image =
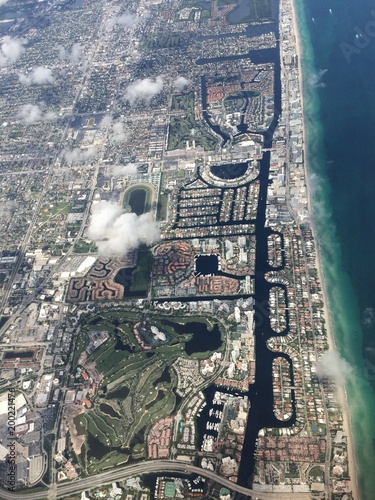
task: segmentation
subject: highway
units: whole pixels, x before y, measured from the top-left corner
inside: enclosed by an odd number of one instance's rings
[[[69,483],[64,483],[57,485],[57,499],[68,495],[97,487],[127,478],[136,475],[148,473],[157,473],[162,474],[166,472],[189,473],[194,473],[211,480],[217,481],[224,486],[251,498],[260,500],[267,499],[282,499],[307,500],[311,498],[308,493],[283,493],[279,492],[273,493],[260,493],[248,488],[240,486],[228,480],[218,476],[213,472],[189,464],[165,460],[154,460],[130,465],[127,465],[106,471],[91,477],[76,480]],[[44,500],[51,497],[47,491],[43,492],[23,493],[18,492],[16,493],[0,489],[0,500]]]

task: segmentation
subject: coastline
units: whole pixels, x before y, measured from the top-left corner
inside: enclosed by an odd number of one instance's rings
[[[303,128],[302,132],[303,136],[304,161],[305,179],[307,189],[308,211],[311,217],[311,226],[316,244],[316,264],[323,297],[324,307],[324,317],[326,328],[327,340],[330,350],[336,349],[336,344],[335,340],[329,301],[326,290],[326,285],[322,265],[322,257],[315,222],[313,215],[312,188],[309,177],[308,158],[308,143],[306,140],[306,132],[304,106],[304,87],[301,57],[302,53],[302,49],[296,11],[295,0],[290,0],[292,22],[295,40],[298,63],[298,77],[299,81],[300,97],[303,119]],[[353,440],[353,435],[350,415],[345,387],[337,388],[337,396],[340,404],[343,417],[343,432],[348,438],[347,450],[348,454],[348,462],[352,495],[355,500],[360,499],[357,478],[357,470],[356,459]]]

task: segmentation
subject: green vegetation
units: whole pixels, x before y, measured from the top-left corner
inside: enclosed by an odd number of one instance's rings
[[[220,6],[235,5],[238,3],[238,0],[217,0],[217,4],[220,8]]]
[[[87,331],[104,330],[109,332],[110,338],[89,355],[86,363],[94,363],[97,369],[103,376],[92,410],[84,414],[78,415],[74,420],[78,434],[87,433],[88,459],[85,452],[79,456],[87,472],[92,473],[127,460],[131,455],[133,459],[145,458],[146,454],[146,437],[150,428],[154,423],[176,411],[176,398],[177,376],[172,366],[178,357],[188,357],[185,350],[185,344],[193,337],[193,331],[183,334],[176,334],[176,323],[185,324],[193,321],[206,324],[209,331],[213,329],[214,323],[201,316],[190,318],[167,319],[172,322],[166,323],[163,316],[150,311],[130,311],[120,308],[106,310],[93,316],[87,315],[80,317],[81,330],[72,366],[76,365],[79,355],[87,344]],[[156,326],[167,338],[157,339],[151,331],[151,326]],[[212,351],[204,353],[197,352],[192,356],[197,359],[208,358]],[[105,406],[100,407],[103,402],[113,409],[113,414],[107,413]],[[95,459],[98,444],[97,439],[100,443],[101,451]],[[103,445],[108,451],[103,457]],[[136,324],[138,339],[135,333]],[[138,341],[142,339],[143,345]]]
[[[82,414],[76,415],[73,419],[74,424],[77,431],[77,435],[82,435],[86,434],[86,423],[85,416]]]
[[[206,150],[212,150],[215,148],[217,141],[215,137],[207,130],[203,122],[199,122],[195,120],[194,100],[194,93],[188,93],[190,94],[179,96],[174,96],[172,100],[172,111],[178,111],[183,112],[177,116],[171,116],[169,127],[168,144],[168,149],[171,150],[185,148],[188,140],[191,146],[194,139],[196,146],[201,146]]]
[[[23,136],[23,132],[20,130],[12,130],[14,131],[10,131],[8,136],[10,140],[11,139],[16,139]]]
[[[90,464],[88,469],[90,474],[93,475],[96,473],[123,463],[127,462],[129,457],[129,453],[124,452],[120,452],[117,450],[112,451],[101,460],[98,461],[94,459]]]
[[[145,247],[141,247],[138,251],[137,264],[132,274],[132,282],[130,288],[130,292],[147,292],[149,288],[152,266],[152,253],[149,249]]]
[[[96,253],[97,251],[97,247],[94,242],[89,242],[85,240],[81,239],[75,243],[74,248],[74,253]]]
[[[180,15],[180,11],[176,12],[176,20],[181,22],[190,21],[194,20],[196,13],[200,11],[200,19],[203,20],[211,18],[211,1],[205,1],[189,0],[184,3],[183,8],[191,8],[188,19],[181,19]]]
[[[314,467],[310,470],[309,475],[312,480],[315,481],[319,478],[324,478],[324,472],[320,466],[315,466],[317,467]]]
[[[313,268],[309,268],[308,270],[309,276],[315,279],[319,278],[318,277],[318,273],[317,269]]]
[[[162,33],[155,36],[146,36],[144,43],[144,47],[147,49],[153,49],[172,48],[180,46],[182,41],[182,37],[180,33]]]
[[[31,493],[45,492],[47,495],[48,488],[45,486],[33,486],[35,487],[31,487],[24,490],[19,490],[17,491],[17,495],[20,499],[21,498],[25,495],[26,496],[30,494]]]
[[[125,191],[123,202],[123,207],[128,209],[131,210],[129,202],[132,194],[137,191],[144,191],[145,193],[145,198],[142,213],[144,213],[150,210],[151,203],[152,197],[152,192],[149,186],[135,184],[130,188]]]
[[[58,256],[62,255],[70,248],[71,244],[67,242],[59,242],[55,244],[47,240],[46,244],[49,248],[50,253],[54,256]]]
[[[248,0],[249,13],[241,18],[240,18],[235,21],[229,19],[234,17],[230,16],[233,11],[227,15],[227,21],[231,24],[249,23],[252,22],[267,19],[271,19],[272,12],[271,7],[271,0]]]
[[[84,333],[79,336],[74,353],[72,365],[74,367],[77,365],[79,357],[84,350],[85,350],[88,345],[89,341],[87,334]]]
[[[158,208],[157,215],[157,219],[160,220],[165,220],[167,215],[168,199],[168,198],[167,194],[163,193],[159,195],[159,200],[157,210]]]
[[[54,216],[62,214],[68,214],[70,211],[70,203],[68,202],[59,202],[61,203],[55,204],[52,207],[48,205],[42,208],[40,214],[39,212],[40,219],[44,222],[53,217]]]
[[[113,446],[119,446],[121,442],[116,433],[115,429],[117,429],[116,420],[106,415],[104,419],[98,408],[95,412],[91,412],[84,416],[86,423],[86,430],[90,433],[95,436],[103,442],[103,444],[110,444]]]

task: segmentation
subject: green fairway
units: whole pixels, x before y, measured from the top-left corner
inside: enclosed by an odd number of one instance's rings
[[[196,343],[198,351],[191,355],[187,354],[185,349],[186,343],[190,343],[199,324],[205,325],[206,332],[212,331],[214,324],[201,315],[191,318],[179,318],[174,322],[169,316],[166,323],[163,315],[153,312],[132,311],[117,308],[112,310],[108,309],[97,315],[81,317],[81,332],[77,342],[77,351],[81,353],[87,344],[87,331],[104,330],[110,334],[110,338],[103,343],[88,356],[86,363],[93,363],[102,377],[92,409],[86,413],[75,417],[75,423],[78,434],[87,433],[88,437],[87,445],[88,451],[84,453],[85,457],[80,456],[88,473],[101,470],[109,465],[126,461],[130,455],[133,459],[146,457],[146,446],[148,432],[152,426],[162,418],[168,417],[178,410],[175,392],[178,384],[177,374],[173,366],[178,358],[192,358],[201,359],[209,357],[213,351],[200,352],[200,342]],[[192,323],[184,327],[188,333],[176,333],[176,327]],[[164,334],[160,338],[154,335],[154,327]],[[77,352],[74,360],[78,359]],[[118,452],[116,457],[114,450]]]
[[[206,150],[213,150],[217,144],[217,140],[207,129],[203,121],[196,121],[195,117],[194,102],[194,93],[188,93],[190,94],[179,96],[174,96],[172,100],[172,111],[182,111],[182,113],[177,116],[171,116],[169,127],[168,144],[168,150],[181,149],[185,149],[188,142],[191,147],[194,139],[196,146],[201,146]]]
[[[130,292],[148,292],[149,287],[150,283],[152,266],[152,252],[145,247],[138,249],[137,265],[132,274],[132,280],[130,288]]]

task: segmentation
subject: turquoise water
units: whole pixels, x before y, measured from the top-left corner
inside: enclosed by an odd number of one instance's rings
[[[302,62],[304,82],[304,107],[309,168],[312,189],[313,211],[321,253],[326,288],[329,299],[335,340],[341,356],[351,364],[352,372],[347,374],[345,386],[349,405],[358,473],[358,484],[362,500],[371,500],[375,498],[375,329],[375,102],[375,2],[360,0],[295,0],[303,55]]]

